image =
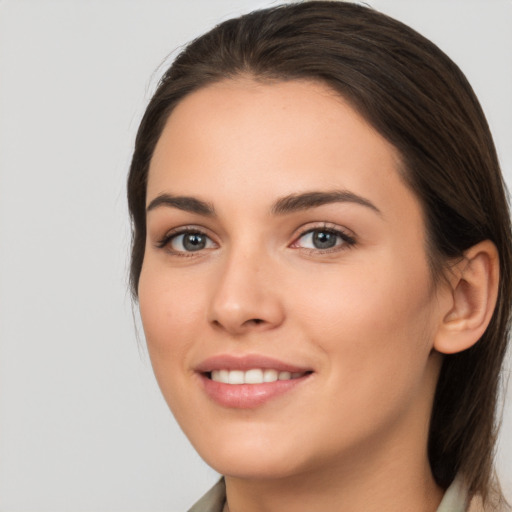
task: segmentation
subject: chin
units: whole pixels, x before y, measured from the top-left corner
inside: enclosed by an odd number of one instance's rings
[[[265,455],[261,453],[253,455],[249,454],[244,454],[243,456],[231,457],[222,456],[213,458],[209,460],[205,458],[206,463],[219,473],[225,476],[241,479],[256,480],[278,480],[293,476],[305,471],[295,464],[291,464],[277,457]]]
[[[279,442],[269,438],[249,436],[238,438],[234,436],[227,436],[222,439],[214,440],[206,445],[193,443],[196,449],[205,462],[217,472],[226,476],[245,479],[274,479],[285,478],[304,470],[306,460],[300,456],[296,447],[301,445],[294,442],[292,447],[287,443],[283,443],[282,435]],[[217,437],[213,434],[212,438]]]

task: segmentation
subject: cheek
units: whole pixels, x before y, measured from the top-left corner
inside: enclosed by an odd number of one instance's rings
[[[148,351],[155,376],[162,393],[169,407],[177,418],[187,414],[189,399],[187,380],[191,373],[190,354],[195,340],[201,339],[198,330],[201,318],[205,312],[198,300],[197,290],[194,294],[194,287],[169,277],[163,269],[149,261],[143,267],[139,284],[139,307]]]
[[[309,333],[308,337],[316,340],[326,354],[339,378],[348,384],[358,382],[376,389],[382,384],[386,387],[391,379],[391,385],[410,385],[412,379],[421,380],[432,346],[436,326],[435,301],[431,289],[430,275],[427,265],[420,260],[417,265],[401,265],[386,263],[387,258],[381,257],[380,263],[362,267],[359,272],[354,266],[348,271],[338,275],[315,276],[305,287],[312,290],[297,308],[302,330]]]
[[[161,365],[177,365],[186,363],[181,354],[187,354],[187,347],[193,337],[189,335],[198,327],[199,320],[204,314],[204,309],[198,300],[199,296],[192,286],[175,279],[170,279],[168,275],[150,261],[143,266],[139,283],[139,307],[149,353],[156,373]]]

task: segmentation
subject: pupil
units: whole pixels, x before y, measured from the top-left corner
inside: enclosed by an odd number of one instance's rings
[[[205,237],[203,235],[196,233],[192,233],[184,236],[183,241],[183,245],[186,250],[191,251],[195,251],[203,249],[205,247],[206,243]]]
[[[336,235],[325,231],[318,231],[313,234],[313,243],[316,248],[321,249],[333,248],[336,244]]]

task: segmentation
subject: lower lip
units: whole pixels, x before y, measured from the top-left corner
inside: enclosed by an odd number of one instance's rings
[[[241,409],[250,409],[258,407],[281,395],[282,395],[294,389],[310,377],[310,373],[301,377],[288,380],[279,380],[272,382],[257,384],[244,384],[232,385],[214,381],[203,374],[199,374],[205,391],[208,396],[217,403],[225,407]]]

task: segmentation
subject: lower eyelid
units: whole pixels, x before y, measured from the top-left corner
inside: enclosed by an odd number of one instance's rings
[[[290,247],[314,253],[321,253],[336,252],[354,246],[356,243],[355,237],[340,228],[328,226],[320,226],[307,229],[297,235],[296,236]],[[219,247],[215,241],[206,231],[194,226],[184,226],[168,232],[154,243],[155,247],[159,249],[166,249],[170,254],[192,256]],[[313,236],[313,233],[321,231],[335,235],[338,239],[335,245],[331,247],[322,248],[312,247],[304,247],[299,245],[299,241],[307,235]],[[172,247],[173,241],[180,237],[191,233],[203,236],[207,239],[206,246],[195,251],[176,249]]]
[[[207,238],[207,245],[209,246],[204,249],[209,249],[213,248],[217,246],[216,242],[204,231],[200,229],[192,227],[188,228],[184,227],[185,228],[179,228],[166,233],[163,237],[156,240],[155,246],[160,249],[169,248],[173,242],[181,236],[185,236],[188,234],[195,234],[200,235]],[[170,248],[169,251],[175,253],[188,253],[193,254],[194,251],[183,251]],[[199,252],[203,249],[196,251]]]
[[[319,226],[319,227],[306,230],[298,235],[295,240],[291,246],[296,248],[319,252],[320,251],[332,251],[345,246],[349,247],[354,245],[356,241],[353,236],[349,235],[345,232],[340,229],[329,227]],[[335,246],[328,248],[323,249],[319,248],[309,247],[302,247],[298,244],[300,240],[304,237],[308,235],[313,236],[314,232],[329,232],[339,238]]]

